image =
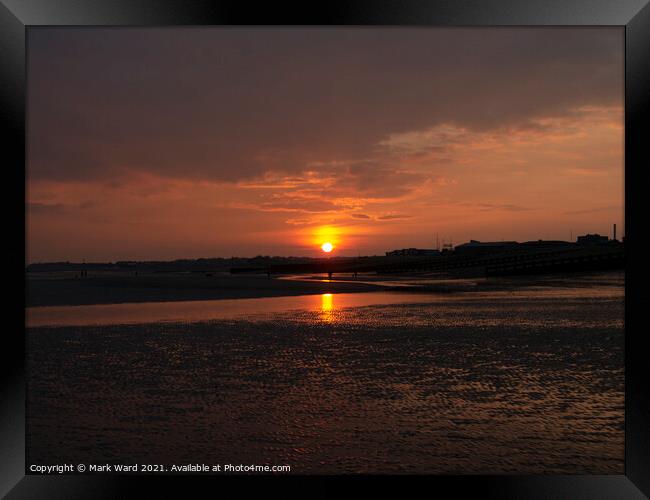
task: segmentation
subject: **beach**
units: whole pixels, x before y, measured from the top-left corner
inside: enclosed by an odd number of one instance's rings
[[[237,317],[199,321],[37,327],[28,329],[28,463],[157,463],[169,465],[187,462],[291,465],[292,474],[360,473],[439,473],[620,474],[624,471],[623,273],[612,273],[568,279],[549,277],[545,286],[439,294],[428,292],[432,300],[348,307],[340,298],[366,294],[323,294],[295,308],[244,311]]]
[[[620,26],[462,27],[431,29],[386,26],[186,27],[171,24],[164,29],[70,29],[60,25],[27,31],[25,69],[25,139],[17,142],[25,161],[24,189],[25,357],[6,364],[16,379],[26,381],[26,469],[30,474],[71,473],[232,471],[227,465],[262,474],[325,475],[343,474],[620,475],[633,472],[626,443],[625,395],[639,392],[625,376],[626,340],[626,280],[638,253],[625,202],[626,55],[632,56]],[[383,19],[398,8],[394,3],[372,18]],[[637,429],[630,411],[627,430]]]
[[[56,272],[52,273],[28,273],[26,281],[26,307],[162,302],[219,300],[301,296],[310,295],[392,291],[419,293],[450,293],[484,291],[490,292],[528,290],[541,287],[562,289],[568,287],[597,289],[601,287],[621,286],[622,272],[579,273],[568,275],[525,276],[484,278],[482,274],[466,277],[446,273],[430,274],[423,273],[379,275],[373,273],[354,275],[347,273],[336,274],[331,280],[325,275],[278,275],[270,277],[261,274],[235,275],[226,272],[204,273],[155,273],[95,272],[84,278],[73,272]]]
[[[350,293],[377,290],[381,289],[373,284],[319,280],[315,281],[282,280],[275,277],[269,278],[265,275],[240,275],[234,276],[228,273],[147,273],[105,272],[92,273],[86,278],[79,278],[75,272],[66,273],[33,273],[27,275],[27,298],[26,302],[28,307],[60,305],[70,305],[180,301],[288,296],[328,293]]]

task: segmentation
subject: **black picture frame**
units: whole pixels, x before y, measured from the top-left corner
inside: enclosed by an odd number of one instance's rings
[[[401,0],[348,0],[344,2],[307,2],[283,7],[276,2],[254,4],[241,0],[0,0],[0,106],[3,128],[4,214],[12,225],[5,239],[5,313],[11,320],[3,334],[0,393],[0,494],[12,498],[123,498],[147,491],[147,497],[188,497],[188,487],[237,487],[240,496],[252,487],[280,495],[323,496],[340,492],[365,496],[372,492],[402,496],[411,485],[435,496],[442,490],[453,491],[454,498],[478,494],[485,498],[568,499],[628,499],[650,497],[650,419],[650,365],[645,348],[649,305],[645,289],[650,277],[646,254],[650,197],[644,192],[645,170],[650,164],[648,133],[650,117],[650,7],[647,0]],[[375,476],[312,477],[172,476],[98,476],[86,475],[40,476],[25,474],[25,333],[24,328],[25,240],[24,211],[25,159],[26,75],[25,71],[26,33],[30,26],[57,26],[252,25],[503,26],[619,26],[625,29],[625,182],[626,271],[625,312],[625,475],[615,476],[428,476],[407,477]]]

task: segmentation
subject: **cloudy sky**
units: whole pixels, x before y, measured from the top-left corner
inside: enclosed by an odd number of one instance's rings
[[[28,136],[27,199],[28,261],[79,260],[165,259],[241,255],[316,255],[324,239],[332,240],[339,255],[378,254],[397,247],[434,247],[438,241],[564,239],[588,232],[611,233],[612,222],[623,228],[623,30],[618,28],[529,28],[443,29],[435,28],[257,29],[225,28],[85,29],[35,28],[28,31]]]

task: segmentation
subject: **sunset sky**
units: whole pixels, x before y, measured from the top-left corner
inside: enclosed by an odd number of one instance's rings
[[[488,28],[484,29],[392,28],[266,29],[220,28],[91,29],[29,28],[28,39],[27,262],[143,260],[268,255],[320,255],[323,241],[333,242],[335,255],[379,254],[403,247],[432,248],[441,241],[563,239],[590,232],[610,235],[613,222],[624,235],[623,218],[623,30],[619,28]]]

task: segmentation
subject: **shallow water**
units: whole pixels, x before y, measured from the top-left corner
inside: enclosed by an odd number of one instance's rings
[[[558,286],[514,292],[489,292],[428,297],[418,294],[401,303],[352,303],[345,296],[314,296],[288,309],[258,309],[218,320],[30,328],[28,332],[28,463],[201,463],[290,464],[294,473],[623,473],[623,284],[589,287]],[[371,294],[349,294],[361,300]]]
[[[306,310],[313,311],[396,303],[433,302],[440,299],[434,296],[419,294],[404,294],[392,292],[372,292],[364,293],[326,294],[246,299],[135,303],[121,304],[107,304],[83,306],[52,306],[27,308],[27,325],[31,327],[44,326],[72,326],[95,325],[134,324],[160,322],[192,322],[255,316],[256,317],[295,310],[299,311]]]
[[[623,288],[619,286],[580,287],[570,286],[559,287],[547,286],[534,286],[522,290],[474,291],[451,294],[401,291],[326,294],[245,299],[126,303],[71,306],[46,306],[26,308],[26,322],[28,327],[136,324],[160,322],[192,322],[239,318],[262,318],[266,315],[291,311],[321,311],[332,317],[339,310],[376,305],[431,303],[441,303],[474,300],[481,300],[561,298],[623,298]]]

